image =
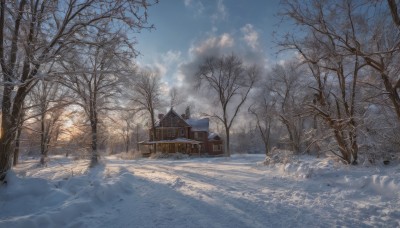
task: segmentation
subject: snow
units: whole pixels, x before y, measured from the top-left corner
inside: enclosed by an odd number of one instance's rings
[[[211,132],[210,131],[208,138],[208,140],[214,140],[215,138],[216,136],[217,138],[218,134]]]
[[[74,160],[62,157],[51,157],[48,167],[39,167],[36,160],[26,159],[8,175],[8,183],[6,187],[0,187],[0,227],[299,227],[324,227],[328,226],[367,227],[400,227],[400,166],[396,164],[385,166],[346,166],[327,158],[318,158],[304,156],[296,159],[292,163],[263,165],[263,155],[236,155],[229,158],[196,158],[180,160],[158,159],[121,160],[114,156],[104,158],[101,165],[93,169],[87,169],[89,162],[84,160]]]

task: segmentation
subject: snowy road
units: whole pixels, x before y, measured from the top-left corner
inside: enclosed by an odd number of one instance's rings
[[[291,164],[268,167],[261,164],[263,157],[254,155],[217,158],[177,160],[155,160],[145,159],[130,161],[116,159],[111,157],[104,160],[104,165],[83,175],[87,162],[82,161],[76,162],[63,160],[62,165],[55,163],[46,168],[38,168],[26,161],[15,172],[34,178],[24,178],[14,177],[16,184],[10,184],[9,189],[0,189],[0,208],[10,208],[8,212],[0,211],[0,227],[52,227],[56,226],[79,227],[325,227],[338,226],[361,227],[400,227],[400,170],[400,166],[380,167],[356,167],[351,168],[333,163],[328,160],[307,159]],[[25,200],[18,199],[17,194],[24,195]],[[25,205],[31,209],[17,210]],[[24,188],[31,188],[30,192]]]

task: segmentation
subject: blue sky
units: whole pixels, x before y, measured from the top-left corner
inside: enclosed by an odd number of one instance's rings
[[[139,61],[150,62],[156,56],[169,51],[179,51],[185,55],[191,45],[213,35],[227,33],[233,36],[239,36],[241,28],[248,24],[252,25],[254,29],[258,32],[261,48],[265,49],[269,58],[275,58],[274,52],[275,52],[272,35],[274,31],[279,31],[283,26],[277,14],[280,6],[278,0],[177,0],[161,0],[160,3],[149,8],[149,23],[155,25],[156,29],[151,31],[143,30],[137,37],[139,42],[137,48],[143,54],[138,59]]]
[[[168,91],[172,86],[188,88],[191,83],[191,77],[202,58],[208,55],[217,55],[234,53],[240,56],[247,62],[260,64],[265,67],[279,60],[279,56],[276,55],[277,49],[273,36],[274,32],[283,32],[290,27],[281,22],[281,18],[277,15],[280,9],[279,0],[161,0],[159,4],[149,8],[149,23],[155,26],[154,31],[143,30],[136,36],[138,41],[137,48],[141,54],[136,60],[141,67],[145,66],[159,72],[165,83],[164,89]]]

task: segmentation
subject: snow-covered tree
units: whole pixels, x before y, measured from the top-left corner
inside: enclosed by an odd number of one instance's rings
[[[56,58],[65,58],[64,52],[78,43],[83,42],[88,32],[88,28],[93,28],[105,23],[113,24],[115,29],[107,32],[112,33],[121,28],[127,28],[136,31],[146,27],[147,17],[147,9],[151,4],[147,1],[130,1],[126,0],[118,1],[99,0],[67,1],[57,1],[29,0],[12,1],[0,0],[0,60],[3,90],[1,103],[2,113],[0,147],[0,181],[4,182],[7,172],[11,167],[14,145],[18,126],[19,118],[22,114],[22,105],[28,93],[39,79],[45,76],[42,69]],[[126,42],[133,43],[132,39]]]
[[[233,54],[232,55],[219,57],[211,57],[206,59],[198,68],[196,75],[197,83],[196,87],[200,89],[206,88],[213,94],[220,110],[209,113],[207,115],[218,120],[224,125],[226,137],[226,143],[225,152],[227,156],[230,156],[230,130],[241,108],[247,99],[250,92],[259,78],[260,76],[260,70],[256,65],[250,66],[245,66],[240,58]]]
[[[284,15],[293,20],[300,26],[302,32],[289,34],[282,43],[285,48],[292,48],[300,53],[308,65],[316,83],[313,87],[315,91],[315,103],[311,106],[332,130],[340,152],[339,156],[348,162],[356,163],[358,154],[357,131],[360,120],[357,105],[360,105],[360,80],[364,87],[371,87],[380,93],[372,99],[382,105],[389,105],[400,121],[400,98],[399,94],[400,80],[397,73],[400,69],[399,60],[400,45],[397,5],[396,1],[373,1],[369,0],[361,1],[348,0],[344,1],[318,1],[314,0],[300,1],[295,1],[284,1]],[[372,69],[378,76],[379,80],[371,81],[366,80],[368,74],[373,76]],[[368,101],[372,101],[369,95]]]
[[[146,113],[150,120],[149,128],[151,129],[152,134],[156,134],[155,130],[154,132],[156,122],[155,115],[155,111],[159,109],[162,105],[161,90],[161,79],[157,73],[146,70],[141,70],[130,80],[129,85],[131,87],[131,91],[130,97],[133,107],[137,112],[142,113]],[[150,138],[152,141],[155,137],[155,135],[151,135]],[[156,151],[156,147],[154,143],[154,151]]]
[[[44,165],[51,144],[55,144],[60,133],[60,129],[62,124],[62,116],[65,111],[65,108],[71,103],[67,89],[62,87],[62,85],[55,82],[40,80],[37,84],[31,91],[28,96],[28,102],[29,114],[26,115],[26,118],[30,118],[39,123],[40,127],[37,131],[40,136],[40,148],[41,156],[40,163]]]
[[[79,47],[78,46],[76,51],[70,53],[72,58],[68,61],[63,61],[62,64],[65,70],[65,74],[59,82],[70,89],[75,93],[76,97],[75,103],[81,107],[84,111],[90,124],[91,134],[91,167],[97,164],[99,155],[98,150],[98,123],[102,120],[100,115],[104,115],[107,110],[111,110],[117,107],[114,99],[119,92],[119,87],[121,75],[125,75],[130,74],[129,70],[130,58],[132,54],[126,46],[124,39],[124,34],[104,34],[100,31],[92,37],[92,41]]]

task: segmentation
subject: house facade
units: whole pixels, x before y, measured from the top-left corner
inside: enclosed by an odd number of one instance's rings
[[[215,133],[209,131],[209,118],[198,119],[190,118],[190,113],[179,115],[171,108],[168,113],[164,115],[160,114],[159,116],[159,120],[156,124],[154,129],[149,129],[149,141],[140,142],[143,154],[147,154],[155,152],[155,151],[165,153],[182,153],[194,155],[209,155],[213,156],[222,155],[224,152],[222,139]]]

